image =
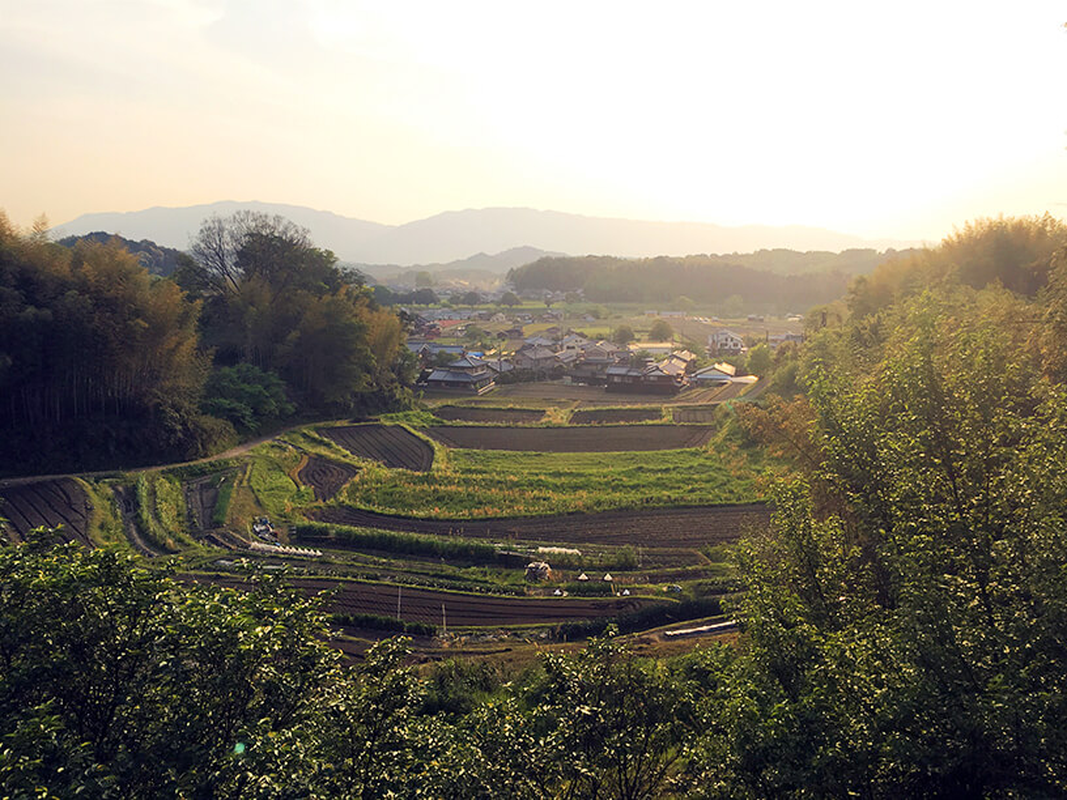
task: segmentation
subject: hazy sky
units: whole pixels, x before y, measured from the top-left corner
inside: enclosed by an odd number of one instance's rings
[[[454,209],[518,205],[601,216],[716,222],[818,225],[871,238],[937,239],[976,216],[1049,212],[1067,216],[1067,4],[1042,0],[1007,2],[718,2],[505,2],[358,2],[342,0],[0,0],[0,204],[19,225],[44,212],[56,224],[88,212],[252,199],[305,205],[378,222],[399,223]]]

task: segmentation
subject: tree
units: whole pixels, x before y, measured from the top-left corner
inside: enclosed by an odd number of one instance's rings
[[[87,458],[98,464],[109,458],[143,458],[146,452],[186,457],[198,455],[206,441],[197,406],[208,364],[198,346],[197,323],[201,307],[187,298],[172,281],[153,279],[134,257],[116,243],[79,242],[71,250],[39,238],[18,236],[0,217],[0,392],[5,398],[0,424],[6,442],[26,456],[67,468]]]
[[[661,319],[657,319],[652,325],[649,334],[649,340],[657,342],[666,342],[673,341],[674,335],[674,330],[670,324],[665,320]]]
[[[285,383],[275,373],[262,370],[250,364],[244,364],[216,369],[207,380],[201,405],[203,412],[219,419],[225,419],[235,426],[249,432],[258,431],[263,424],[289,416],[296,410],[286,397]]]
[[[520,299],[513,291],[507,291],[502,294],[500,302],[504,305],[512,307],[522,304]]]
[[[768,377],[771,370],[773,361],[770,349],[766,343],[762,342],[749,349],[746,366],[749,373],[761,377]]]
[[[1061,642],[1067,633],[1067,580],[1061,566],[1067,554],[1067,488],[1059,465],[1067,453],[1067,391],[1040,379],[1040,361],[1027,355],[1034,339],[1025,303],[1005,290],[953,288],[921,294],[889,308],[882,338],[851,361],[816,361],[807,368],[813,418],[807,426],[817,456],[807,479],[779,492],[772,535],[748,540],[739,563],[746,590],[739,603],[750,650],[743,664],[743,719],[730,760],[751,791],[773,794],[987,796],[1001,794],[1053,796],[1067,789],[1067,741],[1053,733],[1067,709]],[[838,339],[849,353],[864,324],[858,320],[818,337]]]
[[[200,268],[200,281],[220,292],[233,292],[237,290],[246,267],[240,263],[240,252],[247,247],[249,237],[255,235],[271,237],[288,242],[295,247],[310,247],[309,231],[278,215],[273,216],[248,210],[240,210],[227,217],[221,217],[216,214],[204,220],[189,249],[192,259]]]
[[[612,335],[612,341],[617,344],[624,345],[632,341],[636,338],[633,330],[629,325],[623,324],[616,328]]]
[[[242,758],[241,751],[253,754],[282,732],[300,726],[315,696],[337,679],[338,658],[322,644],[323,618],[315,603],[267,578],[254,580],[245,592],[179,585],[158,573],[137,568],[131,559],[108,550],[85,551],[73,544],[50,550],[21,545],[0,550],[0,623],[4,669],[0,682],[0,727],[5,733],[0,753],[0,782],[12,796],[245,796],[245,788],[270,775],[255,759]]]

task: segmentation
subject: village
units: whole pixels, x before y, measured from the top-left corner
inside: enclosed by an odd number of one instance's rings
[[[674,395],[690,388],[710,388],[732,383],[751,384],[759,379],[743,367],[749,350],[745,336],[724,327],[715,327],[701,343],[686,335],[679,343],[670,324],[693,320],[706,326],[710,322],[704,317],[688,317],[678,312],[646,312],[651,333],[669,334],[659,341],[629,341],[630,325],[620,325],[628,334],[600,337],[576,330],[567,323],[586,324],[603,332],[598,320],[591,317],[568,318],[562,310],[550,308],[540,313],[505,313],[498,311],[445,309],[407,310],[413,329],[406,346],[418,357],[421,372],[416,386],[427,393],[482,395],[501,385],[528,382],[555,381],[567,384],[604,387],[605,392]],[[803,342],[803,335],[786,330],[758,337],[773,352],[786,342]],[[762,318],[750,317],[749,322],[763,322]]]

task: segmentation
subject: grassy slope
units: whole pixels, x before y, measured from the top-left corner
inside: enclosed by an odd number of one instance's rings
[[[522,453],[502,451],[453,450],[429,473],[412,473],[373,466],[364,470],[343,493],[343,502],[383,512],[414,516],[471,518],[499,516],[528,516],[576,511],[590,512],[610,509],[749,502],[761,498],[761,477],[771,468],[757,452],[742,450],[725,437],[718,437],[707,448],[633,453]]]

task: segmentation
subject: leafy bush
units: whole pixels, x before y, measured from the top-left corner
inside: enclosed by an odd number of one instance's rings
[[[436,636],[437,626],[428,623],[407,621],[381,615],[367,614],[335,613],[328,616],[330,624],[374,630],[393,631],[410,635],[425,636]]]
[[[235,366],[218,368],[211,373],[205,385],[205,391],[201,406],[204,413],[229,422],[239,429],[250,432],[258,431],[265,423],[290,416],[296,408],[287,400],[285,383],[276,373],[260,369],[252,364],[242,363]]]
[[[346,544],[381,551],[439,558],[453,558],[487,562],[499,560],[496,549],[493,545],[483,542],[451,538],[447,539],[424,535],[317,523],[302,523],[295,526],[294,533],[299,538],[333,538]]]

